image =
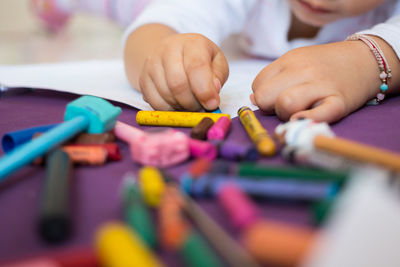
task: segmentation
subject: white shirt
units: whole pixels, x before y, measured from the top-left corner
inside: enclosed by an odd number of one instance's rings
[[[339,41],[354,33],[372,34],[380,37],[390,44],[400,60],[400,0],[388,0],[377,8],[360,16],[342,19],[324,26],[314,38],[307,39],[301,38],[291,40],[287,38],[291,20],[290,5],[284,0],[153,0],[128,28],[125,34],[125,39],[133,30],[142,25],[150,23],[160,23],[168,26],[180,33],[200,33],[210,39],[218,45],[227,37],[232,34],[241,33],[241,45],[248,54],[274,59],[293,49],[299,47]]]

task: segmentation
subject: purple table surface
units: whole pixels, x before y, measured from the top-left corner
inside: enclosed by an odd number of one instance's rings
[[[1,260],[77,246],[92,247],[94,234],[99,225],[107,221],[121,219],[121,204],[118,193],[123,174],[129,171],[137,171],[140,166],[132,161],[129,154],[128,145],[118,141],[124,160],[117,162],[111,162],[101,167],[75,167],[74,172],[72,204],[73,218],[73,235],[68,241],[60,245],[52,246],[45,243],[38,237],[36,229],[36,215],[38,207],[38,202],[44,176],[44,168],[35,166],[27,166],[15,173],[0,186],[0,260]],[[400,96],[386,100],[381,106],[365,107],[332,126],[333,131],[339,136],[394,151],[400,153]],[[23,95],[5,97],[0,100],[0,135],[12,131],[34,126],[62,122],[66,104],[75,99],[77,95],[47,91],[37,90]],[[260,206],[265,217],[302,225],[311,225],[310,214],[308,209],[300,205],[285,205],[274,203],[262,203]],[[229,223],[220,207],[212,200],[200,200],[200,205],[221,225],[229,232],[238,237],[236,232]],[[234,118],[229,139],[247,143],[251,143],[238,119]],[[137,126],[135,119],[137,110],[118,103],[113,103],[124,110],[118,120]],[[265,128],[271,133],[280,122],[275,116],[265,116],[257,110],[256,114]],[[168,266],[183,266],[178,258],[165,252],[159,252],[162,258]],[[192,159],[182,164],[167,169],[173,177],[177,177],[188,168]],[[281,165],[286,164],[278,154],[277,156],[260,160],[263,164]],[[181,129],[188,134],[190,129]]]

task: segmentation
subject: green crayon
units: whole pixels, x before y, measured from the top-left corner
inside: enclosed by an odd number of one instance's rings
[[[238,172],[237,170],[239,176],[259,178],[259,179],[268,178],[283,178],[304,180],[327,181],[337,181],[342,182],[348,178],[349,174],[347,171],[333,171],[323,170],[312,168],[286,167],[288,166],[277,167],[273,166],[260,165],[252,163],[243,163],[238,166]]]
[[[195,267],[218,267],[223,266],[218,258],[211,249],[210,247],[204,239],[199,233],[195,231],[191,231],[187,236],[185,240],[179,250],[179,252],[184,261],[186,266]]]
[[[157,244],[157,240],[155,232],[155,228],[150,215],[149,211],[147,207],[143,202],[141,194],[139,189],[132,175],[128,173],[125,177],[123,183],[123,214],[125,222],[133,229],[136,230],[139,235],[143,240],[149,247],[155,248]]]

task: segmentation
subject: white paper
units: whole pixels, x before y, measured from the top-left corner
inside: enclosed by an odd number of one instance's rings
[[[67,92],[82,95],[92,95],[119,102],[144,110],[153,110],[142,98],[141,93],[131,87],[128,82],[125,76],[123,64],[121,60],[112,60],[110,61],[93,61],[47,64],[23,65],[12,66],[8,65],[0,66],[0,83],[8,87],[24,87],[46,89]],[[236,112],[242,106],[246,105],[255,110],[256,106],[252,105],[249,99],[251,92],[251,85],[253,80],[259,71],[269,63],[269,61],[253,60],[230,62],[230,77],[221,92],[221,103],[220,108],[222,112],[230,114],[233,117],[237,116]]]

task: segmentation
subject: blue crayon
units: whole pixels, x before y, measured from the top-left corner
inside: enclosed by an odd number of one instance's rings
[[[220,108],[215,109],[217,110],[212,111],[212,113],[222,113],[220,109]]]
[[[216,196],[221,188],[227,183],[234,183],[240,187],[245,192],[251,196],[261,198],[282,200],[305,201],[317,201],[325,199],[332,199],[337,193],[339,189],[339,185],[335,182],[307,181],[303,181],[287,179],[283,180],[281,179],[257,180],[249,178],[239,178],[235,176],[227,175],[205,175],[195,180],[193,180],[187,177],[183,177],[181,181],[181,189],[194,197],[212,197]]]
[[[53,128],[59,124],[48,124],[50,125],[46,125],[28,128],[4,134],[1,141],[3,150],[6,154],[10,152],[15,148],[25,143],[31,141],[35,133],[42,133],[47,131]]]

